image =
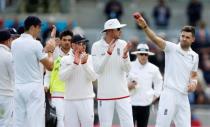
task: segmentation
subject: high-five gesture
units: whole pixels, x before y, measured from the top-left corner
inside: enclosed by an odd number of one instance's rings
[[[145,29],[147,27],[147,23],[146,22],[139,12],[135,12],[134,14],[133,12],[133,17],[134,17],[138,25],[143,29]]]
[[[116,39],[113,39],[109,44],[108,50],[107,53],[111,55],[116,45]]]
[[[56,31],[57,29],[55,25],[52,25],[52,27],[51,36],[50,34],[51,38],[55,38],[56,36]]]
[[[129,41],[123,50],[123,58],[127,58],[128,57],[128,53],[129,51],[132,47],[132,43],[130,42]]]
[[[45,49],[44,47],[45,52],[50,53],[48,52],[53,53],[56,46],[56,44],[55,39],[49,39],[46,43]]]

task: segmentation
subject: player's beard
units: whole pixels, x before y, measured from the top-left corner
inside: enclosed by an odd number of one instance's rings
[[[191,44],[190,44],[187,42],[181,42],[181,44],[180,44],[182,49],[187,50],[190,48]]]

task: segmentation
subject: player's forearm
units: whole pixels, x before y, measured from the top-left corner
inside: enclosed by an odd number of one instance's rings
[[[153,30],[148,27],[150,26],[147,26],[143,29],[146,34],[150,39],[151,41],[157,45],[160,49],[164,49],[165,47],[165,40],[164,40],[156,35]]]

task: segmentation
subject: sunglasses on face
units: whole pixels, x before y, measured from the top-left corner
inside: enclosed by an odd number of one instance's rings
[[[142,56],[148,56],[148,54],[144,53],[142,53],[138,55]]]
[[[121,31],[121,28],[117,28],[117,31]]]

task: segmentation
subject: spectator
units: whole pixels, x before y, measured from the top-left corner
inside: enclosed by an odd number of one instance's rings
[[[17,30],[17,32],[20,36],[23,32],[24,34],[24,26],[20,26]]]
[[[133,61],[137,60],[136,59],[136,55],[135,55],[130,52],[136,51],[137,50],[137,46],[139,42],[139,38],[135,36],[131,38],[129,42],[131,43],[131,49],[129,51],[130,60]]]
[[[193,110],[192,109],[191,122],[191,126],[194,127],[202,127],[202,124],[200,120],[199,121],[199,117],[198,119],[197,117]]]
[[[198,27],[197,26],[195,33],[196,31],[195,36],[195,44],[197,44],[193,46],[196,48],[201,48],[206,46],[210,46],[210,34],[207,27],[206,28],[206,23],[204,21],[200,21]]]
[[[14,21],[12,25],[12,26],[9,27],[17,29],[19,28],[19,21],[18,17],[14,17],[13,20]]]
[[[0,29],[4,28],[4,19],[2,18],[0,18]]]
[[[154,7],[153,11],[153,15],[155,22],[156,27],[159,28],[167,28],[169,24],[170,16],[171,18],[171,13],[170,9],[166,4],[165,6],[165,1],[163,0],[158,0],[158,4]]]
[[[121,2],[117,0],[109,0],[105,6],[104,13],[106,14],[107,18],[107,19],[111,19],[116,18],[119,20],[120,20],[122,15],[123,15],[123,6]]]
[[[196,26],[199,21],[201,20],[202,16],[203,5],[202,4],[199,0],[190,0],[189,4],[187,6],[187,10],[188,24],[194,26]]]

